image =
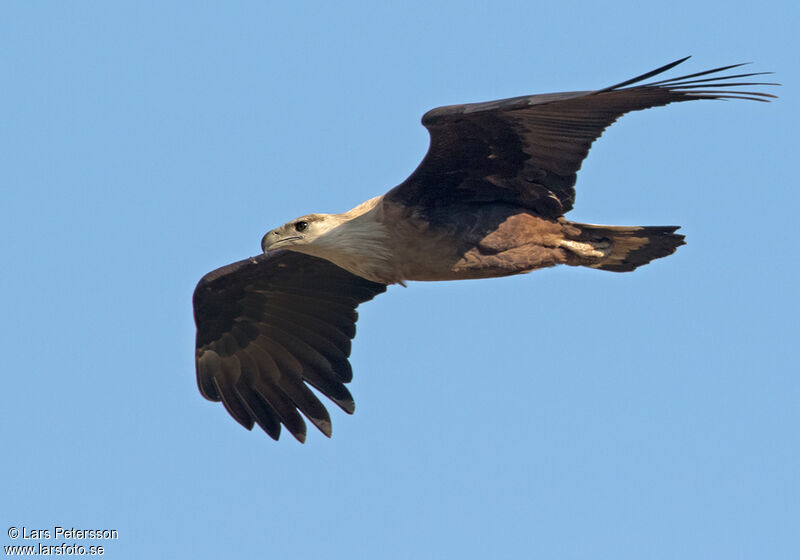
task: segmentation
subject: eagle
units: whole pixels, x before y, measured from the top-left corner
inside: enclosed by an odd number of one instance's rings
[[[525,96],[487,102],[440,107],[427,112],[421,119],[430,134],[430,147],[417,169],[400,185],[341,214],[307,214],[266,233],[261,242],[262,254],[211,271],[200,280],[192,296],[196,333],[196,375],[200,393],[210,401],[221,401],[228,413],[248,430],[256,424],[277,441],[284,426],[301,444],[307,438],[304,417],[330,438],[332,430],[330,415],[312,387],[348,413],[354,413],[354,400],[346,385],[353,378],[349,357],[357,319],[356,307],[386,291],[388,285],[417,281],[437,281],[503,277],[561,264],[624,273],[673,253],[685,241],[677,226],[606,226],[569,221],[563,216],[574,207],[576,175],[593,142],[623,114],[676,102],[728,98],[767,101],[775,95],[727,87],[779,85],[741,80],[767,72],[729,74],[740,63],[659,81],[641,83],[686,61],[686,57],[621,83],[598,90]]]

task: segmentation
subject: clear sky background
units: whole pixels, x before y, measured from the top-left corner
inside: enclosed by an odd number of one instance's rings
[[[2,405],[0,409],[0,543],[36,544],[8,537],[6,528],[117,528],[120,539],[102,543],[109,558],[319,558],[800,559],[800,372],[797,366],[798,312],[798,12],[794,2],[406,2],[390,7],[364,2],[136,2],[4,2],[0,10],[0,184]],[[332,405],[333,439],[311,431],[306,445],[245,430],[195,388],[191,292],[203,273],[256,253],[264,232],[306,212],[341,212],[403,181],[428,148],[420,115],[436,106],[529,94],[605,87],[689,54],[684,73],[753,60],[752,70],[775,70],[777,102],[695,102],[628,115],[595,144],[579,176],[575,221],[631,225],[682,225],[688,246],[629,275],[563,267],[508,279],[399,286],[362,307],[352,357],[357,412],[351,418]]]

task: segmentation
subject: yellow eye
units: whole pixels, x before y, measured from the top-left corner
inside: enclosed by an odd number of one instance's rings
[[[308,223],[305,221],[299,221],[294,224],[294,226],[296,231],[300,232],[305,231],[308,227]]]

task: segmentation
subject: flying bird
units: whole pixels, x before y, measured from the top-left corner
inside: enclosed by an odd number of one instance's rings
[[[277,441],[283,426],[302,443],[307,435],[303,415],[325,435],[331,436],[331,416],[310,387],[314,388],[348,413],[354,412],[354,400],[345,385],[353,379],[349,358],[357,317],[356,307],[386,291],[387,285],[416,281],[435,281],[503,277],[561,264],[624,273],[671,254],[685,242],[675,226],[607,226],[572,222],[563,217],[574,207],[576,174],[594,141],[624,113],[683,101],[732,98],[766,101],[772,94],[725,88],[776,84],[739,80],[766,73],[724,74],[737,64],[664,80],[641,83],[684,62],[684,58],[613,86],[599,90],[526,96],[488,102],[441,107],[427,112],[421,120],[430,133],[430,149],[416,170],[400,185],[341,214],[307,214],[263,235],[262,254],[219,268],[200,279],[193,296],[196,337],[196,371],[199,390],[208,400],[221,401],[232,417],[249,430],[256,424]]]

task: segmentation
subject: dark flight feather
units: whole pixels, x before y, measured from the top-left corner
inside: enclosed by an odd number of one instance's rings
[[[606,128],[626,113],[682,101],[731,98],[765,100],[775,95],[723,89],[730,87],[776,85],[762,82],[731,82],[727,80],[767,74],[763,72],[720,76],[716,74],[742,65],[731,65],[670,79],[639,85],[634,85],[670,69],[685,61],[687,57],[613,86],[599,90],[525,96],[489,102],[440,107],[427,112],[421,119],[431,138],[429,150],[419,166],[408,179],[387,194],[387,200],[418,208],[429,220],[446,219],[447,208],[457,204],[505,202],[527,208],[544,217],[557,218],[571,210],[575,199],[574,187],[578,171],[592,144]],[[712,75],[705,79],[693,80],[688,79]]]
[[[241,424],[250,430],[256,423],[274,439],[279,439],[281,423],[301,442],[306,438],[306,426],[298,410],[329,437],[332,432],[329,413],[305,383],[316,388],[349,413],[354,411],[352,397],[343,384],[353,378],[348,359],[357,317],[356,306],[387,290],[386,286],[360,278],[325,260],[295,252],[281,251],[237,262],[209,273],[198,283],[193,298],[197,335],[196,357],[198,388],[208,400],[223,401],[226,410]]]

